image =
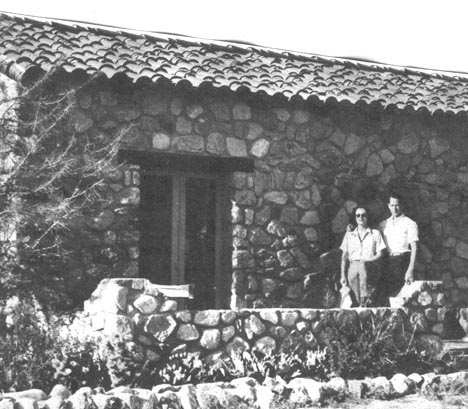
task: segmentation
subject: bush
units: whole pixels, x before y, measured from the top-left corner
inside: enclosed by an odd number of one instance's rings
[[[0,317],[0,389],[4,391],[15,391],[38,388],[48,392],[57,382],[66,385],[73,391],[84,385],[94,387],[98,386],[109,387],[110,383],[107,368],[97,355],[96,345],[92,342],[83,342],[70,337],[64,338],[61,334],[63,328],[69,320],[55,317],[46,317],[32,297],[20,299],[16,297],[10,297],[3,308]]]
[[[432,365],[430,358],[425,356],[417,350],[413,342],[414,334],[405,329],[402,320],[397,313],[391,316],[377,321],[371,316],[367,319],[357,319],[351,322],[340,322],[335,318],[331,318],[324,323],[324,342],[328,351],[328,358],[327,362],[329,375],[334,375],[349,379],[362,379],[367,376],[371,377],[384,376],[389,378],[398,373],[426,372],[431,369]]]

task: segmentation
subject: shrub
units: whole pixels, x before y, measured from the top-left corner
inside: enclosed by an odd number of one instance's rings
[[[417,350],[413,342],[414,333],[409,333],[408,329],[404,328],[403,323],[397,313],[385,319],[376,320],[371,316],[367,319],[350,322],[340,322],[335,318],[328,319],[324,324],[324,343],[328,350],[328,358],[327,362],[329,375],[335,375],[350,379],[362,379],[367,376],[373,377],[382,376],[389,378],[398,373],[425,372],[431,368],[432,361]]]

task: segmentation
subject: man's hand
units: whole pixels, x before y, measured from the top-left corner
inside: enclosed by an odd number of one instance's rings
[[[413,273],[411,271],[411,273],[407,271],[405,275],[405,284],[409,284],[413,283],[414,279]]]

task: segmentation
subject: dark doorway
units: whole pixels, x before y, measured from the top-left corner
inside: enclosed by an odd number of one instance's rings
[[[193,309],[206,309],[224,306],[221,286],[223,243],[223,228],[222,223],[224,179],[213,175],[191,174],[180,172],[165,173],[155,169],[141,169],[141,197],[140,208],[141,212],[140,261],[140,275],[158,284],[194,284],[195,299],[187,302],[186,307]]]

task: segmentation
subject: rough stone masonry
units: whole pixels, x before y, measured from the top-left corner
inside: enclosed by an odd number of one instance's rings
[[[77,109],[72,118],[75,132],[97,138],[101,132],[115,134],[131,124],[124,145],[148,150],[222,157],[245,157],[255,159],[254,173],[233,173],[230,181],[232,249],[232,269],[226,268],[226,275],[232,274],[232,307],[312,306],[311,296],[304,285],[304,276],[319,269],[318,255],[338,245],[353,207],[358,202],[366,203],[377,220],[386,216],[387,191],[395,187],[409,199],[408,214],[417,221],[420,229],[420,247],[416,278],[443,280],[448,302],[454,305],[465,305],[468,299],[468,203],[466,199],[468,188],[468,146],[465,142],[467,119],[462,116],[420,113],[362,105],[291,102],[276,98],[237,94],[221,90],[184,89],[183,87],[121,84],[111,80],[101,80],[82,91]],[[138,276],[139,237],[137,209],[140,195],[138,166],[128,167],[109,176],[106,194],[107,204],[88,226],[90,239],[95,246],[83,246],[82,268],[72,273],[97,280],[110,276]]]

